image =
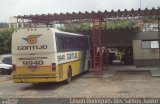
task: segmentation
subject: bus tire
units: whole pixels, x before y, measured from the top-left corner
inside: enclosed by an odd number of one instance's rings
[[[69,67],[68,70],[67,79],[65,81],[66,84],[69,84],[72,80],[72,74],[71,67]]]

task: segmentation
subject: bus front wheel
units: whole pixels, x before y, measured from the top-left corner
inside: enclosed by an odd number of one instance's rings
[[[68,70],[67,81],[66,79],[65,83],[68,84],[72,81],[72,72],[70,66]]]

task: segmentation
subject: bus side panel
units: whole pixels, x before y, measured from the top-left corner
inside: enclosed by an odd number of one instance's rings
[[[58,81],[62,81],[67,79],[68,77],[68,70],[70,66],[72,71],[72,76],[75,76],[87,70],[88,68],[88,60],[90,60],[89,54],[89,50],[85,51],[80,51],[76,52],[78,53],[78,58],[77,60],[68,62],[62,63],[58,65],[57,64],[56,70],[57,68]]]
[[[82,63],[82,61],[80,60],[76,60],[78,61],[75,61],[67,63],[61,64],[56,67],[58,72],[57,76],[58,74],[58,81],[62,81],[67,79],[68,77],[68,70],[69,66],[71,66],[72,72],[72,76],[79,75],[77,74],[82,73],[80,71],[80,67]]]

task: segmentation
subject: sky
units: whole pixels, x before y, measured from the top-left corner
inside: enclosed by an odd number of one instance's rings
[[[130,10],[133,8],[136,9],[140,8],[140,1],[141,3],[141,9],[148,8],[156,7],[160,6],[160,0],[0,0],[0,22],[9,22],[9,17],[21,15],[40,14],[46,14],[51,13],[49,14],[58,13],[64,13],[68,12],[70,13],[75,12],[79,12],[79,11],[83,12],[88,11],[88,12],[95,11],[99,11],[97,10],[103,11],[108,10],[106,11],[110,11],[112,10],[117,11],[118,9],[123,10],[125,9]]]

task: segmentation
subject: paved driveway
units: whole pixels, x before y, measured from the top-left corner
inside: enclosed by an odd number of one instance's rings
[[[160,78],[158,77],[151,77],[151,75],[149,71],[124,71],[120,72],[117,72],[115,76],[111,78],[85,78],[81,77],[84,75],[81,75],[73,79],[72,83],[71,83],[67,85],[63,83],[56,83],[36,84],[23,84],[25,83],[19,84],[13,83],[11,80],[5,81],[0,82],[0,97],[18,97],[27,98],[25,97],[34,98],[39,98],[62,97],[82,97],[103,98],[152,98],[160,98]]]

